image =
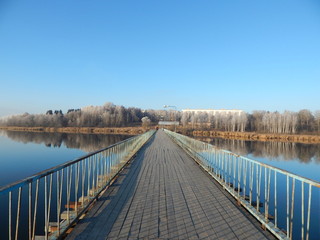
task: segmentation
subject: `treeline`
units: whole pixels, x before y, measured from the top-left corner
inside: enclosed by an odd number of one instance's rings
[[[139,108],[131,107],[127,108],[109,103],[107,103],[102,106],[90,106],[79,109],[69,109],[65,114],[60,110],[49,110],[42,114],[25,114],[13,116],[0,120],[0,126],[27,127],[123,127],[155,125],[161,120],[168,121],[179,121],[184,128],[193,129],[200,129],[224,131],[241,132],[247,131],[251,132],[283,134],[308,133],[320,133],[320,110],[313,112],[304,108],[298,112],[286,111],[282,112],[254,111],[251,113],[240,112],[234,113],[226,113],[222,112],[213,114],[206,112],[183,112],[172,110],[143,110]]]
[[[303,133],[320,132],[320,110],[318,110],[313,113],[310,110],[304,109],[297,112],[285,111],[282,113],[277,112],[259,111],[255,111],[251,114],[249,119],[248,130],[253,131],[259,132],[276,133]]]
[[[212,114],[205,112],[183,112],[181,118],[181,123],[186,127],[194,129],[201,129],[225,131],[242,132],[247,131],[251,132],[268,133],[286,134],[305,133],[320,132],[320,110],[316,111],[313,113],[309,110],[305,109],[298,112],[286,111],[282,113],[278,112],[260,111],[255,111],[251,114],[243,112],[242,113],[230,114],[220,113]]]
[[[214,114],[215,115],[205,112],[196,112],[198,113],[190,112],[183,112],[181,115],[181,123],[186,127],[190,127],[194,129],[196,128],[209,129],[238,132],[245,132],[248,121],[248,115],[244,112],[233,114],[218,113]]]
[[[34,114],[24,113],[26,114],[12,116],[1,120],[0,125],[5,126],[28,127],[120,127],[141,125],[141,119],[148,119],[152,122],[157,122],[160,115],[165,114],[166,111],[158,111],[151,110],[147,111],[143,111],[139,108],[134,108],[132,107],[126,108],[122,106],[118,106],[111,103],[107,103],[102,106],[90,106],[79,109],[69,109],[65,114],[60,110],[49,110],[44,114]]]

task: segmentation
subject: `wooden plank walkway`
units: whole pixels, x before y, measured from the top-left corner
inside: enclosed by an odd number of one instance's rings
[[[151,141],[139,152],[137,156],[121,173],[119,177],[114,183],[97,202],[84,218],[77,224],[72,232],[68,235],[66,239],[180,239],[273,239],[272,235],[262,230],[257,222],[244,210],[236,206],[235,201],[211,178],[181,149],[160,129]]]

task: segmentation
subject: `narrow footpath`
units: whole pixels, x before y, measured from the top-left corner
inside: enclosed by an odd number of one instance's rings
[[[275,239],[270,233],[262,230],[258,222],[243,209],[237,206],[235,201],[179,147],[160,129],[145,147],[141,149],[134,160],[128,164],[114,183],[97,202],[84,218],[79,221],[72,232],[66,238],[68,239],[181,239]]]

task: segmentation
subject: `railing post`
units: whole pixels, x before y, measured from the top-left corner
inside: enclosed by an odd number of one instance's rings
[[[13,239],[12,238],[12,193],[10,190],[9,195],[9,205],[8,209],[9,211],[8,216],[9,224],[8,222],[9,230],[9,240]]]
[[[307,225],[306,240],[310,239],[309,238],[310,224],[311,205],[312,190],[312,186],[313,185],[309,184],[309,189],[308,204],[308,210],[307,221]]]
[[[32,183],[29,183],[28,200],[28,239],[31,240],[32,238]]]
[[[21,193],[22,189],[20,186],[18,196],[17,210],[16,223],[15,240],[18,240],[19,226],[20,217],[21,201]]]
[[[246,157],[236,155],[228,151],[218,149],[211,145],[182,135],[165,130],[166,133],[179,145],[186,150],[197,159],[202,160],[198,163],[205,169],[209,169],[212,176],[251,213],[261,222],[263,227],[269,230],[280,239],[291,239],[295,232],[293,229],[299,221],[295,220],[300,214],[296,214],[297,210],[294,207],[295,201],[295,180],[302,181],[301,193],[301,238],[309,239],[310,233],[311,209],[312,189],[313,185],[318,191],[320,188],[320,183],[315,181],[310,180],[278,168],[264,164]],[[305,196],[304,183],[309,184],[309,190],[307,217],[305,221]],[[279,193],[283,188],[286,188],[287,193],[283,192],[287,200],[282,203],[278,201]],[[281,176],[286,177],[283,185],[284,187],[278,188],[278,181]],[[278,217],[279,208],[283,209],[285,213],[282,219]],[[278,227],[280,224],[286,227],[286,233],[282,232]],[[272,191],[272,183],[274,187],[273,192],[275,198],[270,199],[270,191]],[[249,185],[249,197],[246,196],[247,190]],[[292,186],[290,190],[290,178],[292,178]],[[274,211],[274,218],[270,213]],[[243,186],[243,194],[240,193]],[[271,208],[274,202],[274,209]],[[274,180],[271,179],[273,173]],[[252,201],[256,198],[256,202]]]
[[[45,231],[45,240],[49,239],[48,238],[47,220],[48,207],[47,204],[48,204],[47,199],[48,198],[47,195],[47,176],[45,176],[45,180],[44,181],[45,187],[44,191],[46,192],[44,192],[45,196],[44,198],[45,204],[45,220],[44,218],[45,227],[44,225]]]
[[[295,192],[295,178],[293,178],[292,188],[291,203],[291,211],[290,226],[290,239],[292,239],[293,225],[294,209]]]
[[[304,238],[304,183],[305,182],[301,181],[301,239],[303,240]]]
[[[289,239],[289,232],[290,234],[289,227],[289,177],[287,174],[287,236]]]
[[[275,217],[275,227],[277,228],[278,223],[276,222],[278,221],[277,214],[277,173],[278,172],[274,171],[274,196],[275,207],[274,211]]]

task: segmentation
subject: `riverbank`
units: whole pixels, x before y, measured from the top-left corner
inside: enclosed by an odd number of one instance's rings
[[[318,135],[302,135],[294,134],[296,135],[290,134],[270,134],[266,133],[244,132],[235,132],[213,131],[208,131],[196,130],[192,132],[193,137],[194,136],[201,137],[212,137],[212,138],[216,137],[228,139],[244,140],[259,141],[269,141],[288,142],[311,143],[320,143],[320,136]]]
[[[64,133],[71,133],[92,134],[118,134],[131,135],[135,135],[143,133],[149,130],[148,128],[138,127],[131,127],[111,128],[107,128],[87,127],[0,127],[0,130],[15,131],[36,132],[48,132],[55,133],[53,132]]]
[[[195,130],[187,129],[182,127],[178,127],[176,131],[185,135],[199,137],[204,137],[232,139],[240,140],[261,141],[271,141],[288,142],[311,143],[320,143],[320,135],[279,134],[258,133],[252,132],[229,132],[221,131],[199,130]],[[0,130],[16,131],[35,132],[47,132],[70,133],[93,134],[112,134],[135,135],[140,134],[145,132],[151,129],[155,129],[156,126],[146,128],[144,127],[127,127],[109,128],[87,127],[24,127],[0,127]]]

